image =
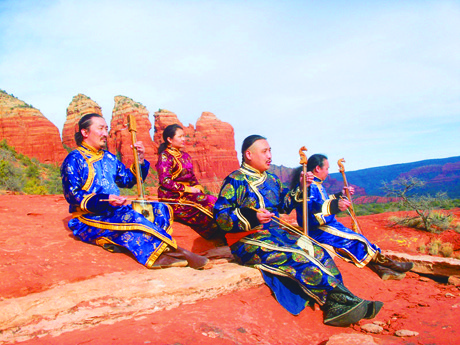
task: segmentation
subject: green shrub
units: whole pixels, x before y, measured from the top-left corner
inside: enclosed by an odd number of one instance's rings
[[[40,195],[44,195],[48,194],[47,188],[41,183],[40,179],[36,178],[37,177],[33,177],[26,180],[23,190],[25,194]]]
[[[442,244],[442,243],[440,240],[436,239],[428,244],[428,250],[429,254],[434,255],[438,255],[440,251]]]

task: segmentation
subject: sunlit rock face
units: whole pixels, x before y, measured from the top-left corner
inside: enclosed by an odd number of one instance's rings
[[[29,157],[38,159],[42,163],[60,163],[65,157],[67,153],[62,144],[58,128],[43,115],[39,110],[9,94],[0,89],[0,140],[5,139],[8,145],[14,147],[18,153],[21,153]]]
[[[102,116],[101,107],[94,101],[85,95],[79,94],[74,96],[72,100],[67,109],[67,113],[66,120],[64,124],[62,135],[62,142],[64,146],[69,149],[73,149],[76,148],[76,143],[74,138],[75,134],[78,130],[78,123],[82,116],[92,113],[95,113]]]
[[[146,150],[145,155],[146,159],[152,163],[157,161],[157,155],[150,132],[152,126],[149,117],[149,113],[145,106],[125,96],[115,96],[115,104],[112,113],[112,118],[110,124],[110,128],[108,146],[111,152],[118,155],[122,162],[128,167],[134,162],[134,154],[131,146],[133,138],[137,141],[142,141]],[[135,126],[131,126],[132,131],[129,130],[128,119],[128,115],[133,115],[135,120]]]

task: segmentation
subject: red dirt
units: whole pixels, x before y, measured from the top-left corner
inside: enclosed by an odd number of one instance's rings
[[[265,285],[209,300],[107,325],[100,325],[62,334],[56,337],[47,336],[23,342],[21,344],[254,344],[325,344],[332,335],[343,333],[361,333],[359,325],[343,328],[325,326],[322,322],[322,311],[306,309],[298,316],[292,316],[277,303]],[[101,249],[75,240],[66,226],[69,217],[65,200],[62,196],[40,196],[0,195],[0,275],[0,300],[17,297],[45,290],[54,286],[119,271],[145,270],[135,260],[124,254],[112,254]],[[460,292],[458,287],[441,283],[409,272],[403,281],[382,281],[368,269],[359,269],[340,260],[336,260],[348,288],[360,297],[383,301],[384,307],[375,320],[382,321],[387,325],[383,333],[373,336],[376,344],[460,344]],[[367,237],[385,250],[417,254],[417,248],[440,236],[405,228],[387,228],[387,219],[390,214],[375,215],[359,217],[360,224]],[[176,224],[174,234],[180,246],[200,253],[214,246],[203,240],[186,226]],[[419,336],[404,338],[394,337],[394,331],[404,329],[418,332]],[[460,234],[450,233],[451,240],[458,240]],[[452,211],[460,219],[460,208]],[[347,226],[349,219],[340,218]]]

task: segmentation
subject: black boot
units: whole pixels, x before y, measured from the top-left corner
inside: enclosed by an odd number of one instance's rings
[[[401,280],[405,277],[406,273],[397,272],[391,269],[371,262],[368,265],[369,268],[376,273],[377,273],[382,280]]]
[[[354,295],[343,285],[338,285],[328,293],[326,302],[322,307],[324,314],[324,323],[327,325],[342,327],[346,327],[359,321],[364,318],[373,318],[380,310],[384,303],[377,301],[366,301]]]
[[[403,273],[409,271],[413,268],[414,264],[411,262],[398,262],[391,259],[384,255],[379,252],[378,251],[370,263],[374,264],[379,265],[390,269],[394,271]]]
[[[193,253],[180,247],[177,247],[177,249],[171,248],[169,248],[169,252],[166,253],[166,255],[180,259],[185,259],[188,263],[189,267],[196,269],[203,269],[209,261],[206,257]]]

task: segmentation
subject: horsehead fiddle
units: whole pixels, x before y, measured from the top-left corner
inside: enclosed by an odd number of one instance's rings
[[[131,201],[133,209],[142,214],[146,218],[152,222],[154,221],[154,217],[153,208],[150,202],[147,201],[144,194],[143,182],[140,170],[139,158],[137,150],[134,145],[137,141],[136,136],[137,130],[136,125],[136,121],[134,115],[130,114],[128,116],[128,129],[131,134],[131,138],[134,158],[134,166],[135,174],[137,182],[137,193],[138,191],[137,199]]]
[[[307,166],[308,160],[306,154],[303,152],[308,150],[305,148],[307,147],[303,146],[299,149],[300,161],[301,166],[302,164],[303,172],[303,182],[302,186],[303,194],[303,200],[302,204],[303,208],[303,229],[304,235],[308,235],[308,207],[307,203],[308,199],[307,190],[307,184],[306,180],[307,170]]]
[[[360,234],[362,234],[356,215],[354,211],[351,195],[348,188],[349,186],[346,178],[344,164],[343,166],[343,162],[345,162],[344,158],[340,158],[337,163],[339,167],[339,172],[342,174],[343,178],[346,195],[347,198],[350,202],[351,203],[348,209],[348,211],[351,217],[352,221],[352,230]]]

